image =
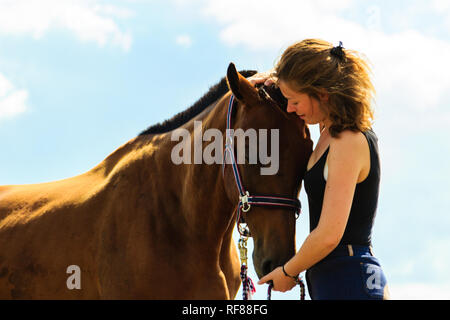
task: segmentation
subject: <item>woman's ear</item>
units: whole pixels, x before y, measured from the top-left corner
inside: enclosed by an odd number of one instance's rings
[[[233,94],[236,98],[242,102],[247,105],[252,105],[259,101],[258,93],[256,88],[244,77],[238,72],[234,64],[230,62],[227,72],[227,77],[228,85]]]

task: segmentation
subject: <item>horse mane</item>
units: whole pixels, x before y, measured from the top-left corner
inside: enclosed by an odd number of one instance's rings
[[[151,126],[144,131],[139,134],[139,136],[151,134],[160,134],[168,132],[173,130],[183,125],[206,109],[209,106],[220,98],[228,92],[229,90],[226,77],[223,77],[220,82],[210,88],[208,92],[189,108],[177,114],[171,118],[161,123],[156,124]],[[251,70],[244,70],[238,72],[245,77],[249,77],[257,73],[257,71]]]

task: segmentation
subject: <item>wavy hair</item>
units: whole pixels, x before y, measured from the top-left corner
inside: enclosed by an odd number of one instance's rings
[[[334,48],[331,43],[318,39],[307,39],[290,45],[284,52],[277,63],[275,69],[275,76],[280,80],[288,84],[292,89],[309,95],[317,99],[320,93],[325,89],[329,96],[328,103],[321,105],[331,122],[329,129],[331,136],[336,137],[344,130],[348,129],[354,131],[365,131],[371,128],[374,115],[372,104],[375,94],[375,89],[370,79],[371,71],[368,63],[362,55],[355,51],[343,48],[342,43]]]

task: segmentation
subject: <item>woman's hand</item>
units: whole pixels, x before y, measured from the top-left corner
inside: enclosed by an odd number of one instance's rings
[[[288,291],[295,287],[296,283],[294,279],[285,275],[282,270],[282,267],[278,267],[268,274],[263,277],[258,281],[258,285],[260,285],[266,283],[271,280],[273,281],[273,290],[277,291],[284,292]]]
[[[269,86],[275,83],[277,79],[274,75],[275,71],[273,69],[266,72],[258,73],[246,79],[253,85],[253,86],[260,83],[264,83],[264,85]]]

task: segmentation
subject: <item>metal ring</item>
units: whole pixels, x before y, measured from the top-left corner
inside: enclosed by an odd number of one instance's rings
[[[242,207],[242,211],[246,213],[247,212],[251,209],[251,205],[247,202],[245,203],[243,203]],[[244,206],[247,205],[247,207]]]
[[[246,213],[247,212],[250,210],[251,206],[249,203],[248,198],[250,195],[248,191],[246,191],[244,195],[239,196],[240,202],[242,203],[242,207],[241,210]]]

